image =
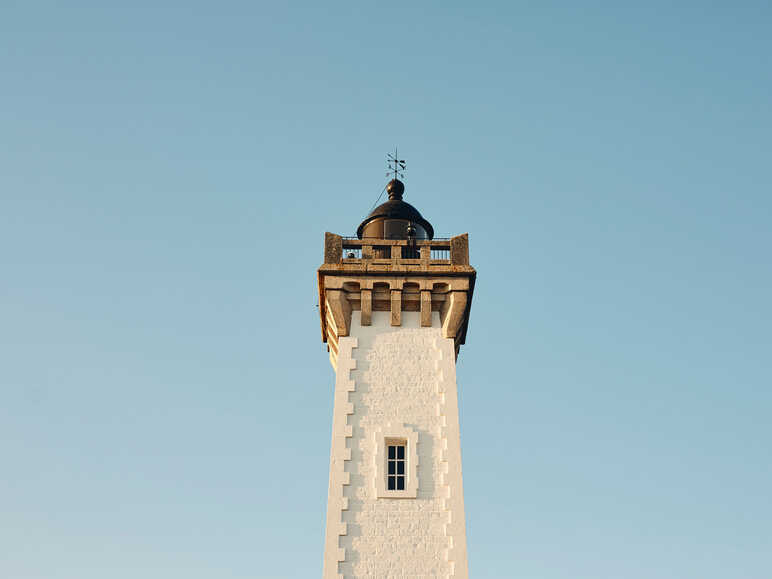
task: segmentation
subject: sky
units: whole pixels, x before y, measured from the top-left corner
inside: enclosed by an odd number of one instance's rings
[[[457,362],[470,574],[477,579],[768,579],[772,574],[772,267],[772,178],[772,6],[767,2],[274,2],[57,2],[4,0],[0,6],[0,574],[9,579],[304,578],[321,576],[334,378],[320,334],[315,271],[322,261],[324,231],[352,235],[386,184],[385,156],[396,147],[407,161],[405,200],[415,205],[442,237],[469,232],[471,262],[479,271],[467,339]]]

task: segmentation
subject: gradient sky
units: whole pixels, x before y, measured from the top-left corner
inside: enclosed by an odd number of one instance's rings
[[[772,273],[770,261],[772,206],[772,8],[768,2],[255,2],[6,2],[0,8],[0,576],[10,579],[179,579],[308,578],[321,575],[334,378],[319,331],[315,270],[321,264],[324,230],[350,235],[383,190],[386,152],[397,146],[408,162],[406,196],[443,236],[468,232],[478,277],[467,343],[458,366],[470,570],[474,579],[769,579],[772,575]]]

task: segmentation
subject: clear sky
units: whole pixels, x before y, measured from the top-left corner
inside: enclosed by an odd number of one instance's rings
[[[320,335],[315,272],[322,259],[324,230],[351,235],[384,186],[385,154],[396,146],[408,161],[405,197],[433,223],[438,236],[470,232],[471,260],[479,270],[469,332],[458,366],[470,570],[474,579],[769,579],[772,575],[772,271],[770,265],[772,202],[772,8],[768,2],[221,2],[57,2],[5,0],[0,8],[0,577],[12,579],[177,579],[308,578],[321,576],[334,379]]]

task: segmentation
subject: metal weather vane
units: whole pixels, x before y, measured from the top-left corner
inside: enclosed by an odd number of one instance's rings
[[[385,176],[392,176],[393,179],[404,178],[404,172],[406,168],[406,161],[398,157],[397,149],[395,148],[394,154],[388,153],[387,156],[387,164],[388,170]]]

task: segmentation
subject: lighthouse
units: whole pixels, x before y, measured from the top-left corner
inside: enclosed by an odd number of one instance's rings
[[[394,178],[387,184],[388,200],[373,210],[358,227],[356,238],[325,233],[323,265],[317,270],[322,340],[326,342],[335,375],[333,418],[323,575],[323,579],[378,579],[394,577],[468,578],[456,367],[460,346],[465,342],[476,273],[469,263],[468,234],[443,239],[435,238],[433,227],[414,206],[404,201],[405,187],[395,157]]]

